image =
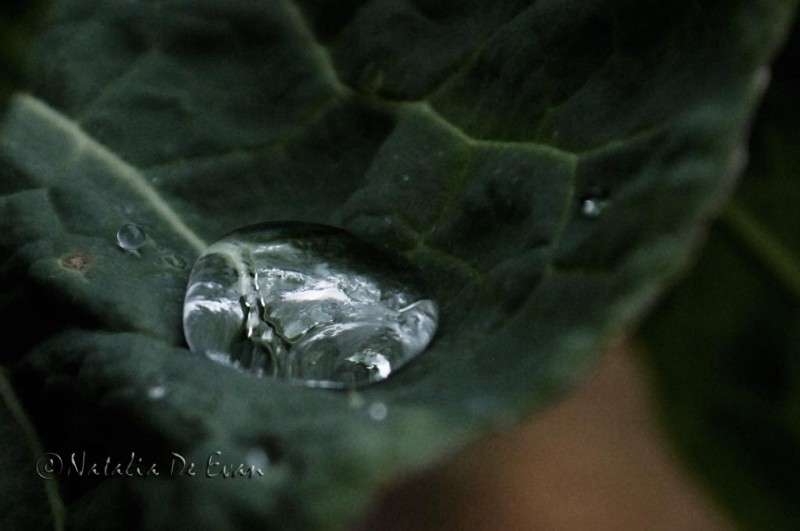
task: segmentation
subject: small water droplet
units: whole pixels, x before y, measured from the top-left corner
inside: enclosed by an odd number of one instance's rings
[[[402,180],[402,181],[407,183],[408,182],[410,181],[410,176],[406,174],[405,174],[401,176]]]
[[[590,187],[580,200],[580,211],[583,216],[589,218],[595,218],[599,217],[609,204],[608,194],[606,190],[598,187]]]
[[[381,402],[375,402],[370,405],[368,409],[368,413],[371,418],[376,421],[383,421],[387,417],[388,413],[388,408],[385,403]]]
[[[268,223],[244,228],[227,235],[206,250],[192,269],[184,306],[184,332],[190,348],[216,361],[262,375],[284,378],[294,383],[315,387],[348,388],[380,381],[424,350],[432,339],[438,323],[438,306],[427,295],[411,264],[400,257],[388,254],[337,228],[303,223]]]
[[[147,395],[149,399],[155,400],[159,400],[166,395],[167,390],[165,386],[160,384],[150,386],[147,390]]]
[[[263,448],[255,447],[248,450],[245,457],[245,462],[247,467],[253,467],[256,471],[260,470],[262,471],[268,467],[270,463],[269,457],[266,451]]]
[[[138,225],[131,223],[122,226],[117,232],[116,237],[118,246],[124,250],[135,253],[148,242],[148,236],[144,230]]]

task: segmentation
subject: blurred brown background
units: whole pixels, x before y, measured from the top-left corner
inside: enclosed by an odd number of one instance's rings
[[[660,426],[655,403],[648,388],[648,375],[630,345],[620,341],[611,346],[588,378],[561,403],[510,432],[495,435],[466,449],[445,465],[390,487],[358,530],[418,531],[551,530],[673,530],[720,531],[734,528],[682,466]]]

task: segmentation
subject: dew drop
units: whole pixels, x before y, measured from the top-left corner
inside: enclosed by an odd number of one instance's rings
[[[148,236],[144,230],[138,225],[131,223],[123,225],[116,233],[117,245],[124,250],[131,252],[136,252],[146,244],[148,240]]]
[[[580,200],[580,211],[583,216],[589,218],[595,218],[599,217],[609,204],[608,194],[607,191],[602,188],[596,187],[590,187]]]
[[[387,418],[388,412],[388,408],[385,403],[381,402],[375,402],[370,405],[368,409],[368,413],[371,418],[376,421],[382,421]]]
[[[149,387],[146,392],[148,397],[152,400],[159,400],[163,398],[166,394],[166,386],[158,384]]]
[[[189,348],[215,361],[261,375],[283,378],[293,383],[312,387],[351,388],[383,380],[424,350],[432,339],[438,323],[438,306],[427,294],[411,264],[401,257],[390,255],[337,228],[307,223],[266,223],[237,230],[211,245],[200,257],[192,269],[184,305],[184,330]]]

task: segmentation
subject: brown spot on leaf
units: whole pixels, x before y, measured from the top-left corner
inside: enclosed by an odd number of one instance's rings
[[[74,251],[64,255],[59,258],[59,264],[65,269],[82,274],[89,270],[92,265],[92,258],[86,251]]]

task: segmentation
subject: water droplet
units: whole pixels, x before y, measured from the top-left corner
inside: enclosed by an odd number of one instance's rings
[[[159,400],[165,396],[167,390],[165,386],[160,384],[158,384],[149,387],[146,392],[148,397],[153,400]]]
[[[382,421],[387,417],[388,413],[388,408],[385,403],[381,402],[375,402],[370,405],[368,409],[368,413],[371,418],[376,421]]]
[[[580,200],[580,211],[583,216],[589,218],[595,218],[599,217],[609,204],[608,195],[607,191],[598,187],[590,187]]]
[[[116,236],[118,246],[124,250],[131,252],[136,252],[148,242],[148,236],[144,230],[138,225],[131,223],[122,226],[117,232]]]
[[[392,256],[359,240],[341,229],[306,223],[267,223],[243,228],[224,237],[206,250],[192,269],[184,306],[184,331],[190,348],[216,361],[244,369],[258,375],[269,375],[312,387],[347,388],[381,381],[424,350],[432,338],[438,323],[437,304],[429,298],[411,265],[399,256]]]

